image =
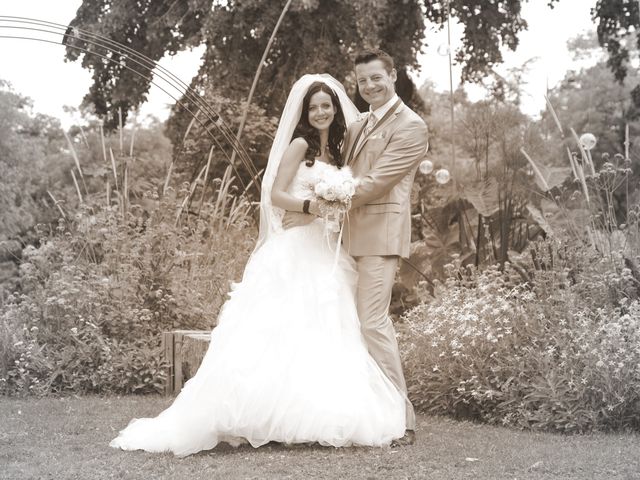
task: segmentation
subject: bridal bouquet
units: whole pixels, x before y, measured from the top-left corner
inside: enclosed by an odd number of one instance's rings
[[[337,232],[340,230],[339,225],[341,216],[351,208],[351,199],[355,192],[357,184],[357,180],[353,176],[351,169],[347,166],[340,169],[327,169],[323,171],[318,180],[313,187],[315,198],[318,204],[326,225],[330,231]]]

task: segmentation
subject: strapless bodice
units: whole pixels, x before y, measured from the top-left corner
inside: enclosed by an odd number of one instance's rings
[[[301,199],[312,199],[314,196],[313,188],[317,183],[324,172],[328,169],[337,170],[336,166],[328,164],[324,162],[316,160],[310,168],[303,160],[299,166],[295,176],[290,185],[288,192],[294,196]]]

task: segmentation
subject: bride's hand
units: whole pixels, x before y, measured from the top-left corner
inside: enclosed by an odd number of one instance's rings
[[[307,225],[317,218],[316,216],[309,214],[304,213],[287,211],[284,216],[282,222],[283,228],[287,229],[299,226],[303,226]]]

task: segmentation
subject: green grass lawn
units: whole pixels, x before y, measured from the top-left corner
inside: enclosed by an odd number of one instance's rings
[[[278,444],[271,444],[255,449],[249,446],[234,448],[226,446],[181,459],[169,454],[149,454],[145,452],[124,452],[108,447],[108,442],[134,417],[156,415],[171,402],[167,397],[75,397],[56,399],[16,399],[0,398],[0,479],[173,479],[177,480],[226,479],[468,479],[640,479],[640,436],[632,434],[596,434],[581,436],[566,436],[524,432],[420,415],[417,442],[414,446],[399,448],[328,448],[317,446],[287,448]]]

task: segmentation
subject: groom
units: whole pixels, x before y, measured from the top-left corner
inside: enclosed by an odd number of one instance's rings
[[[409,256],[411,234],[410,195],[417,167],[424,156],[428,143],[426,126],[422,119],[399,99],[395,92],[396,71],[392,57],[380,50],[369,50],[360,53],[355,60],[355,75],[360,95],[370,106],[369,114],[348,126],[344,142],[344,159],[360,182],[352,200],[352,208],[345,223],[344,245],[357,264],[358,278],[357,308],[363,334],[370,353],[385,374],[406,397],[407,391],[395,331],[388,313],[394,280],[399,258]],[[415,439],[415,413],[407,397],[406,433],[404,437],[396,441],[396,445],[412,444]],[[289,212],[284,223],[285,227],[309,222]]]

